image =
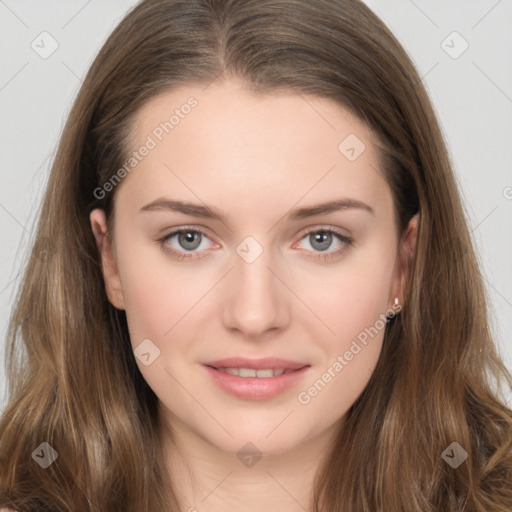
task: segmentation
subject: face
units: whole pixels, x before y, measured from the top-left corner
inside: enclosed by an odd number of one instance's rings
[[[369,128],[341,106],[329,100],[283,93],[255,96],[238,84],[226,82],[206,88],[187,87],[157,96],[140,111],[132,131],[130,153],[137,151],[129,171],[115,191],[115,226],[112,247],[103,236],[107,229],[102,209],[91,212],[91,224],[101,251],[107,292],[112,305],[126,311],[132,345],[141,374],[158,397],[165,419],[225,451],[236,452],[250,440],[262,453],[278,453],[293,449],[319,435],[334,431],[368,383],[381,352],[386,312],[393,312],[395,296],[402,300],[406,274],[402,254],[415,238],[415,226],[412,222],[401,246],[396,232],[392,194],[379,169],[378,156]],[[213,368],[245,368],[227,373]],[[169,117],[177,108],[176,116],[169,125]],[[243,361],[218,361],[242,357]]]

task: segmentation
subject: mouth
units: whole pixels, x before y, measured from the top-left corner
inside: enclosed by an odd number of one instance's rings
[[[302,380],[312,365],[302,365],[297,368],[284,368],[280,367],[259,369],[253,368],[230,366],[215,366],[204,364],[202,366],[206,371],[209,376],[221,391],[237,398],[244,400],[268,400],[278,396],[295,386]]]

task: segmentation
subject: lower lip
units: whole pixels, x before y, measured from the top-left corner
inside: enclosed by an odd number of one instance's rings
[[[277,376],[267,378],[249,377],[241,377],[222,372],[210,366],[203,365],[213,380],[222,390],[231,395],[246,400],[261,400],[270,399],[278,395],[291,387],[303,378],[304,374],[311,367],[307,366],[295,371]]]

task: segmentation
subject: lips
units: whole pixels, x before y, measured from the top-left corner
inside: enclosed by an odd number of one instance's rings
[[[201,364],[203,368],[212,380],[222,391],[242,400],[266,400],[271,399],[292,388],[298,384],[310,370],[311,365],[289,360],[278,358],[251,359],[245,358],[229,358]],[[241,370],[244,376],[237,374],[236,369]],[[227,368],[236,371],[226,371]],[[253,376],[256,372],[261,375]],[[269,371],[274,373],[271,377]]]

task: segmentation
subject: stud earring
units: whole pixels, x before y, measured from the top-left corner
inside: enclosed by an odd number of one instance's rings
[[[399,302],[399,300],[397,296],[394,300],[394,306],[386,312],[387,321],[391,320],[393,318],[401,311],[402,307]]]

